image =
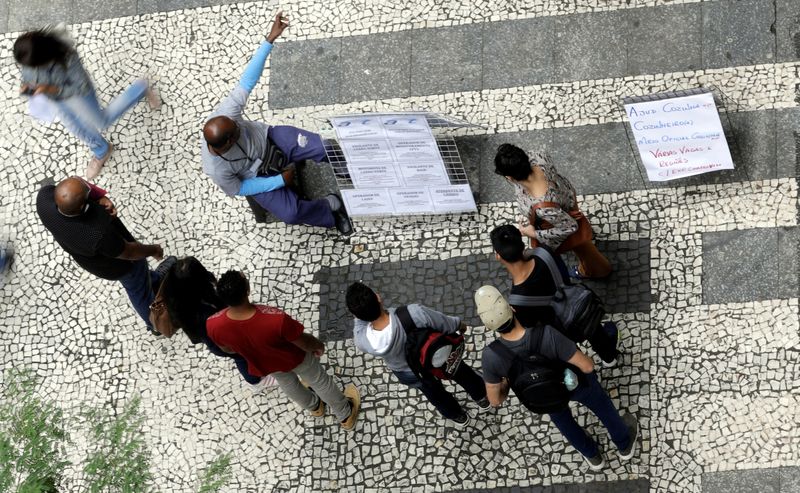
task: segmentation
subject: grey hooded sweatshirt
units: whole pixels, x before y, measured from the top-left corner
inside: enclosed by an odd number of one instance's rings
[[[405,331],[401,325],[394,308],[388,308],[388,312],[391,319],[393,333],[391,342],[388,348],[382,353],[376,351],[369,342],[366,332],[370,323],[355,318],[354,327],[354,342],[356,347],[364,352],[384,359],[390,370],[397,371],[412,371],[407,363],[405,355],[405,344],[406,340]],[[428,327],[446,334],[457,332],[462,320],[458,317],[452,317],[418,304],[409,304],[408,309],[411,318],[418,327]]]

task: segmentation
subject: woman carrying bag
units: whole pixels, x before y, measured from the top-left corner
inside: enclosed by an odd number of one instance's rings
[[[579,279],[607,277],[612,272],[611,262],[594,246],[591,226],[584,214],[579,210],[575,190],[569,181],[558,173],[548,157],[542,153],[532,153],[530,157],[521,149],[511,144],[501,144],[498,149],[495,159],[495,172],[503,176],[513,185],[518,203],[524,218],[518,226],[523,235],[529,237],[532,248],[544,244],[559,254],[572,250],[578,258],[579,264],[570,268],[569,272],[570,276]]]
[[[97,176],[113,151],[113,147],[101,133],[145,96],[152,110],[160,107],[160,99],[145,79],[137,79],[104,109],[100,107],[92,80],[83,66],[73,45],[66,32],[62,30],[51,28],[23,33],[16,39],[13,49],[14,58],[20,66],[22,74],[21,95],[31,96],[30,109],[32,116],[49,122],[56,118],[60,120],[69,132],[89,146],[93,155],[84,177],[91,180]]]

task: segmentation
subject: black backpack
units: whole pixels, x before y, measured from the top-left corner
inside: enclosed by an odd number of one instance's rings
[[[553,256],[545,249],[540,247],[532,250],[533,255],[547,266],[557,290],[553,296],[531,296],[516,294],[511,294],[508,298],[508,303],[514,306],[543,307],[550,306],[554,312],[559,331],[575,342],[582,342],[592,337],[605,314],[605,309],[601,299],[589,288],[581,283],[566,284]]]
[[[512,351],[499,339],[489,344],[489,348],[505,359],[512,361],[508,377],[511,389],[523,405],[531,411],[538,414],[545,414],[565,410],[568,406],[571,394],[564,381],[564,370],[569,367],[566,363],[549,359],[539,354],[542,338],[545,331],[539,330],[538,336],[531,334],[526,349],[527,356],[520,355]]]
[[[465,348],[465,342],[463,334],[459,333],[446,334],[429,327],[417,327],[406,306],[400,306],[394,311],[398,318],[406,335],[405,354],[408,365],[418,378],[425,379],[436,377],[443,379],[451,379],[457,371],[463,359]]]

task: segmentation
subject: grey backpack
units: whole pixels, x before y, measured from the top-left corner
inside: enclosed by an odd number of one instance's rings
[[[582,342],[590,338],[599,325],[605,313],[603,304],[599,297],[589,288],[582,284],[565,284],[563,276],[551,254],[542,247],[533,249],[532,254],[547,266],[555,283],[556,291],[553,296],[531,296],[516,294],[511,294],[508,298],[509,304],[518,306],[539,307],[550,306],[554,311],[559,331],[575,342]]]

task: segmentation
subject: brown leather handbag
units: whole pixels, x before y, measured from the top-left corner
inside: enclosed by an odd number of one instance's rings
[[[152,325],[159,333],[168,338],[172,337],[178,328],[169,315],[165,299],[163,293],[168,277],[161,282],[154,300],[150,305],[150,309],[149,320]]]
[[[577,246],[591,240],[593,236],[592,228],[587,218],[579,209],[575,208],[567,213],[577,221],[578,229],[565,240],[554,252],[561,254],[572,250]],[[543,201],[532,206],[529,213],[529,222],[537,230],[545,230],[554,227],[549,222],[539,217],[536,213],[537,210],[543,208],[562,208],[558,203]],[[535,239],[531,239],[531,247],[535,248],[539,246],[539,242]]]

